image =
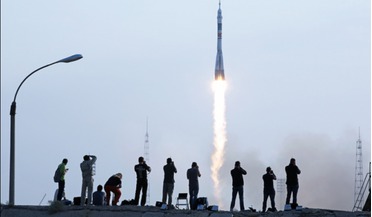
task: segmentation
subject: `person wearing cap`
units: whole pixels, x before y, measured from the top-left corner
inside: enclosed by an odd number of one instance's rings
[[[271,211],[276,211],[275,204],[275,193],[274,184],[273,180],[276,180],[276,177],[273,171],[270,167],[267,167],[266,170],[266,174],[263,175],[264,189],[263,194],[264,196],[263,201],[262,212],[265,212],[266,210],[267,200],[270,195],[271,207]],[[269,210],[270,212],[270,209]]]
[[[121,183],[122,175],[121,173],[117,173],[110,177],[106,183],[105,183],[104,187],[106,194],[106,203],[109,207],[110,203],[111,192],[114,193],[114,198],[111,205],[116,206],[121,196],[121,192],[120,190],[122,182]]]
[[[239,193],[240,209],[241,211],[245,210],[244,205],[244,184],[243,175],[246,175],[247,173],[240,165],[240,161],[237,161],[236,160],[234,169],[231,170],[232,182],[232,199],[230,207],[230,211],[233,211],[235,204],[237,193]]]

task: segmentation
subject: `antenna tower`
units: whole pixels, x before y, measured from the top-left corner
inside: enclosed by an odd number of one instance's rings
[[[148,117],[146,120],[146,132],[145,136],[144,151],[144,157],[147,164],[149,163],[149,142],[148,125]],[[146,200],[146,204],[150,204],[150,181],[148,181],[147,195]],[[150,177],[147,178],[150,179]]]
[[[363,171],[362,152],[362,142],[360,138],[360,128],[359,131],[359,137],[357,141],[356,142],[356,154],[355,173],[355,179],[354,198],[354,204],[359,204],[361,203],[363,198],[359,196],[360,193],[362,188],[363,182]]]
[[[276,198],[279,198],[279,202],[277,203],[280,205],[276,207],[284,207],[285,204],[284,203],[285,198],[286,194],[285,187],[285,178],[278,178],[277,181],[277,188],[278,196],[280,196]]]

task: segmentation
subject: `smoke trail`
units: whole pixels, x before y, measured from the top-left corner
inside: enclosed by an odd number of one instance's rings
[[[211,169],[211,177],[213,181],[214,185],[214,196],[217,201],[220,208],[222,204],[220,192],[221,192],[219,172],[224,162],[225,145],[227,141],[226,132],[226,115],[225,113],[226,109],[225,100],[226,82],[223,80],[217,80],[213,82],[214,100],[214,108],[213,112],[214,122],[213,129],[214,127],[214,151],[211,158],[212,162]]]

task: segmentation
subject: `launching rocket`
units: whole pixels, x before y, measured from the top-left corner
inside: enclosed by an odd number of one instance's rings
[[[217,52],[215,70],[215,80],[225,80],[224,69],[223,63],[222,46],[222,19],[221,2],[219,2],[219,6],[217,20]]]

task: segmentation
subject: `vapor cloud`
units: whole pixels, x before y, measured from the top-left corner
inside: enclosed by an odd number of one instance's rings
[[[228,208],[231,201],[231,180],[230,171],[233,167],[233,163],[237,160],[240,160],[244,169],[246,169],[248,174],[244,177],[245,183],[245,204],[247,209],[250,205],[257,210],[261,210],[263,185],[262,176],[265,172],[265,168],[268,166],[272,167],[278,178],[285,178],[285,174],[284,167],[289,164],[290,158],[295,158],[301,171],[299,178],[300,190],[299,188],[298,199],[299,204],[305,207],[344,210],[351,210],[353,206],[354,194],[354,184],[355,146],[356,136],[355,132],[345,132],[341,138],[333,139],[329,136],[325,134],[306,133],[289,135],[278,146],[273,156],[263,155],[264,150],[264,146],[255,147],[248,150],[238,151],[236,145],[232,144],[227,144],[225,165],[221,168],[221,174],[226,174],[221,176],[221,191],[224,196],[223,200],[224,208]],[[367,166],[370,159],[370,152],[369,141],[365,141],[364,148],[364,174],[368,170]],[[286,194],[286,187],[284,184],[284,193],[280,195],[277,190],[276,199],[276,204],[284,203]],[[271,157],[270,162],[274,162],[272,165],[267,165],[267,159]],[[278,207],[280,210],[284,207]],[[277,189],[275,181],[275,188]]]

